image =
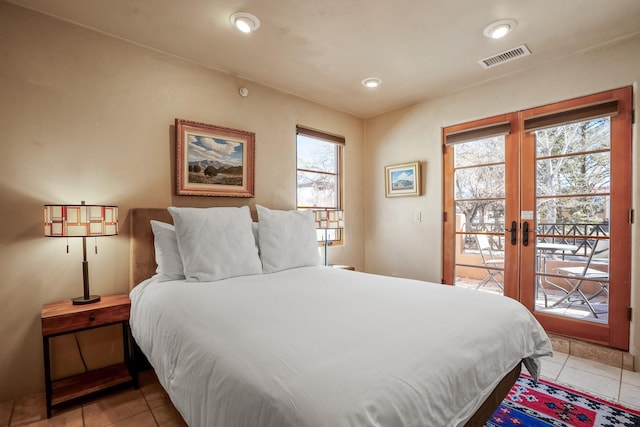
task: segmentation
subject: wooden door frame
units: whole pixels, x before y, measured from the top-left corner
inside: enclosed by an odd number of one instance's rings
[[[505,121],[510,121],[510,133],[505,139],[505,144],[515,144],[518,148],[507,153],[505,145],[505,165],[518,165],[505,168],[506,192],[518,196],[506,198],[505,229],[515,220],[520,228],[524,220],[520,218],[521,211],[534,211],[534,219],[527,219],[531,232],[528,239],[534,244],[522,246],[522,231],[518,232],[518,244],[504,257],[517,262],[505,262],[505,294],[522,302],[536,317],[547,331],[625,350],[629,348],[630,321],[628,316],[631,294],[631,225],[629,216],[632,206],[632,131],[631,114],[633,106],[633,87],[627,87],[611,90],[513,113],[505,114],[443,128],[442,132],[443,150],[443,284],[455,284],[455,245],[456,225],[453,152],[445,143],[447,135],[471,129],[486,127]],[[524,120],[553,112],[561,112],[609,100],[616,100],[618,104],[618,114],[611,117],[611,181],[610,232],[611,240],[610,255],[610,282],[616,284],[610,286],[608,324],[602,324],[535,311],[535,252],[536,232],[535,179],[521,179],[526,176],[535,177],[535,161],[527,162],[526,159],[535,159],[535,144],[533,133],[524,131]],[[509,242],[509,235],[505,232],[505,241]],[[612,259],[616,268],[611,269]]]
[[[611,117],[611,168],[610,245],[610,253],[609,280],[616,285],[610,285],[608,323],[602,324],[576,319],[567,318],[535,311],[534,283],[528,283],[531,279],[535,280],[535,272],[531,271],[535,258],[535,245],[523,248],[521,255],[523,260],[522,277],[526,282],[521,285],[521,289],[526,289],[520,300],[537,318],[545,330],[565,336],[581,339],[625,350],[629,349],[630,322],[627,315],[631,296],[631,263],[619,260],[631,260],[631,224],[628,217],[632,206],[632,145],[630,116],[632,108],[632,87],[625,87],[526,110],[520,113],[519,124],[528,118],[559,111],[565,111],[610,100],[618,100],[618,114]],[[532,132],[525,132],[522,141],[522,155],[535,159],[535,138]],[[535,202],[535,182],[524,183],[522,195],[533,194],[531,199],[522,201],[522,209],[536,211]],[[522,176],[535,176],[535,162],[522,162]],[[532,228],[535,232],[536,221],[534,217]],[[535,242],[535,234],[529,237]],[[611,268],[612,262],[616,268]]]
[[[510,164],[517,164],[519,157],[519,148],[517,128],[517,113],[508,113],[470,122],[442,128],[443,154],[443,203],[444,208],[443,217],[443,272],[442,283],[453,285],[455,280],[455,251],[456,219],[454,180],[454,161],[453,150],[445,143],[447,135],[474,129],[479,129],[505,122],[509,122],[509,133],[505,137],[505,195],[513,193],[519,195],[519,173],[516,169],[506,167]],[[504,280],[504,294],[515,299],[519,298],[518,278],[519,272],[519,263],[515,262],[509,263],[505,261]],[[518,221],[519,208],[518,204],[519,196],[509,201],[505,197],[505,224],[511,224],[511,221]],[[519,244],[511,246],[509,232],[505,231],[505,260],[518,259]]]

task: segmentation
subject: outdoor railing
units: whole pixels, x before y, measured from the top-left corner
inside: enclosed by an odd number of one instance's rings
[[[547,223],[539,224],[536,231],[540,242],[567,244],[573,245],[578,248],[570,254],[572,255],[581,256],[588,256],[595,245],[598,239],[592,238],[598,236],[607,237],[609,234],[609,222],[602,223]],[[488,236],[493,250],[500,251],[504,250],[504,236],[505,228],[503,223],[471,223],[471,232],[499,233],[501,236]],[[465,235],[464,242],[464,246],[465,250],[477,250],[477,239],[472,235]]]
[[[572,253],[575,255],[588,256],[591,251],[597,243],[598,239],[590,238],[596,236],[608,237],[609,233],[609,222],[594,224],[590,223],[574,224],[538,224],[537,234],[544,236],[540,238],[543,242],[567,244],[576,246],[577,250]]]

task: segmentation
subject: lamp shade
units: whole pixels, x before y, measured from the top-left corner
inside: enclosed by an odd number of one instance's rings
[[[83,202],[79,205],[44,205],[44,235],[50,237],[82,237],[82,244],[83,259],[82,263],[83,283],[83,296],[72,299],[73,304],[88,304],[100,301],[101,296],[90,294],[86,241],[87,237],[111,236],[118,234],[118,210],[117,206],[93,205],[87,205]],[[69,249],[67,244],[67,254]]]
[[[336,230],[343,229],[344,227],[343,211],[336,209],[326,209],[315,210],[313,211],[314,215],[314,220],[316,225],[316,229],[324,230],[324,260],[325,266],[329,266],[328,259],[327,249],[328,243],[328,230]]]
[[[82,205],[44,205],[44,235],[50,237],[92,237],[118,235],[118,206],[90,205],[80,204]]]
[[[321,210],[314,210],[314,218],[316,225],[316,229],[343,229],[344,227],[343,210],[329,209],[323,209]]]

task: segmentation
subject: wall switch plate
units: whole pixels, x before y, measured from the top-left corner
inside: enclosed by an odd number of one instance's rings
[[[420,223],[421,221],[421,211],[416,211],[414,215],[414,219],[416,223]]]

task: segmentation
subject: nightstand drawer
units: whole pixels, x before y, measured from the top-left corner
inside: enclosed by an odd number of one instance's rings
[[[42,324],[42,331],[43,335],[50,335],[65,332],[71,330],[78,330],[107,324],[120,322],[129,318],[129,306],[120,306],[108,308],[84,311],[85,312],[74,313],[43,319]]]
[[[43,336],[47,336],[85,329],[93,327],[126,321],[129,319],[130,303],[127,295],[119,295],[117,296],[107,296],[97,303],[84,305],[85,306],[72,305],[70,301],[48,304],[43,308],[42,317],[42,332]]]

